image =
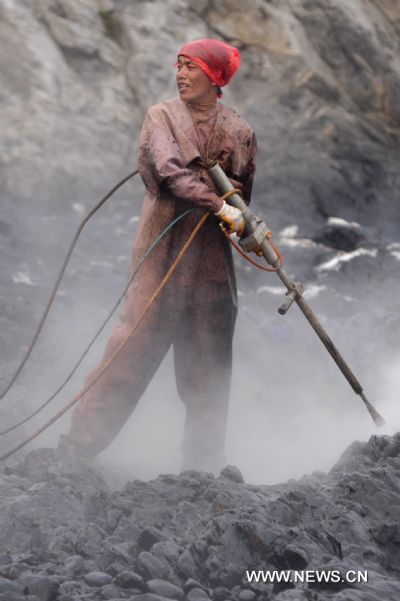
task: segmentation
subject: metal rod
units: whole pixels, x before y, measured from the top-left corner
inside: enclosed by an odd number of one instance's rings
[[[285,312],[289,309],[291,302],[295,301],[310,324],[356,394],[361,397],[375,425],[381,427],[385,423],[383,418],[365,396],[361,385],[328,335],[326,331],[302,295],[303,286],[295,283],[283,269],[279,269],[279,258],[268,238],[264,238],[260,245],[264,257],[269,264],[276,269],[276,273],[289,292],[289,297],[282,306]],[[251,235],[259,225],[261,221],[249,208],[239,194],[233,194],[229,199],[229,203],[241,210],[246,224],[245,231],[243,237]],[[218,190],[223,194],[234,187],[218,163],[207,170]]]

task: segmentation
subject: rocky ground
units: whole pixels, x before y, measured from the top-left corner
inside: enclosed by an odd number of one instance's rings
[[[256,601],[397,601],[400,593],[399,517],[400,471],[400,436],[372,436],[368,443],[354,442],[329,473],[316,472],[299,480],[273,486],[247,485],[236,467],[226,466],[218,478],[207,472],[189,471],[178,474],[162,474],[150,481],[133,480],[121,490],[110,490],[100,474],[98,465],[88,466],[53,449],[34,450],[20,462],[1,469],[0,556],[0,600],[5,601],[50,601],[111,600],[160,601],[168,599],[194,601],[223,600]],[[245,570],[338,570],[342,577],[340,583],[276,584],[250,582]],[[368,571],[368,581],[355,584],[346,581],[346,573],[351,570]]]

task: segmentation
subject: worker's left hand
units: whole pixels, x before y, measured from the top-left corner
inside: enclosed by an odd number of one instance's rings
[[[221,219],[225,223],[229,225],[229,233],[233,233],[236,232],[239,237],[243,234],[245,223],[241,212],[239,209],[228,204],[227,204],[224,199],[222,207],[215,215]]]

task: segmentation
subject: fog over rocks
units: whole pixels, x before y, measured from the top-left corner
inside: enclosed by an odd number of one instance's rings
[[[104,599],[248,601],[370,601],[398,601],[399,442],[400,412],[398,408],[400,311],[399,262],[400,5],[390,0],[225,0],[215,1],[51,0],[0,0],[0,266],[0,390],[4,386],[31,338],[71,238],[86,211],[122,177],[135,168],[139,130],[146,109],[155,102],[176,95],[174,68],[177,48],[190,39],[215,36],[238,46],[242,55],[241,69],[222,97],[251,123],[258,137],[259,153],[253,205],[271,227],[289,273],[305,285],[307,298],[387,423],[379,437],[358,397],[350,389],[296,307],[283,318],[276,314],[285,294],[276,277],[259,272],[236,258],[240,304],[226,457],[244,473],[231,468],[221,477],[198,473],[179,473],[183,410],[177,400],[168,358],[118,440],[91,468],[63,456],[53,448],[70,417],[54,427],[0,470],[0,599],[15,601]],[[31,412],[61,383],[123,289],[143,191],[138,177],[113,198],[89,224],[77,248],[32,361],[0,407],[2,430]],[[369,583],[323,589],[313,585],[280,591],[271,585],[250,585],[243,580],[246,569],[322,569],[369,569]],[[23,428],[0,438],[1,453],[39,426],[76,393],[86,372],[101,354],[108,332],[59,399]]]

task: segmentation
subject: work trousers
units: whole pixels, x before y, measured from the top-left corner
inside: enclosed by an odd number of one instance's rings
[[[207,260],[207,238],[210,234],[222,236],[206,223],[186,255],[134,334],[101,377],[82,398],[73,414],[69,442],[90,456],[95,456],[106,448],[113,441],[140,399],[169,349],[173,347],[176,384],[178,393],[186,408],[183,442],[183,469],[217,469],[224,462],[224,447],[232,364],[232,340],[237,309],[235,284],[230,277],[222,278],[213,271],[213,261]],[[101,363],[86,377],[85,386],[93,382],[106,363],[140,318],[147,302],[160,282],[168,266],[159,258],[165,255],[167,241],[157,256],[145,264],[128,292],[122,312],[108,342]],[[228,265],[231,258],[227,253]]]

